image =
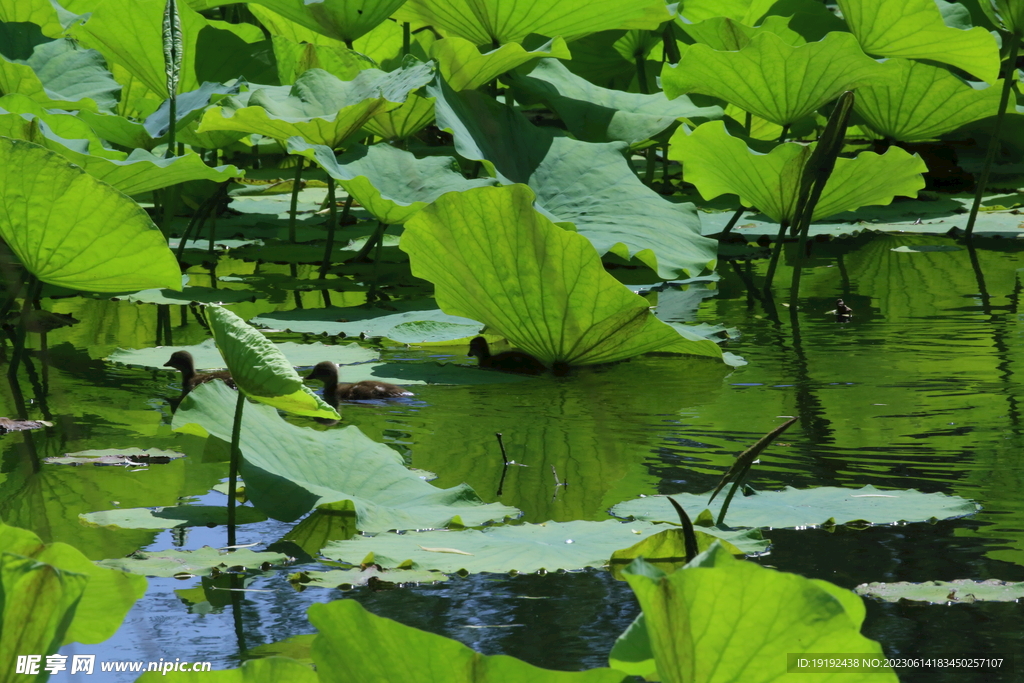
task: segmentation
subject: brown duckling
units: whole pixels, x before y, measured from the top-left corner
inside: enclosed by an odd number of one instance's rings
[[[366,380],[355,383],[339,383],[338,366],[330,361],[324,361],[316,365],[306,379],[321,380],[325,386],[323,394],[325,402],[336,408],[340,401],[382,399],[409,396],[414,394],[399,386],[388,383],[370,380]]]
[[[533,356],[525,352],[514,350],[502,352],[495,355],[491,355],[488,343],[484,337],[477,337],[470,341],[470,350],[468,355],[478,357],[479,367],[523,374],[537,375],[546,372],[546,366]]]
[[[175,368],[182,373],[182,396],[201,384],[217,379],[225,381],[230,388],[237,388],[228,370],[223,370],[196,374],[193,356],[187,351],[175,351],[168,362],[163,366]]]

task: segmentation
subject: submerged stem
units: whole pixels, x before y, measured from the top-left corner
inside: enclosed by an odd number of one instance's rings
[[[242,418],[245,402],[245,395],[239,390],[236,405],[232,430],[229,472],[228,507],[227,524],[228,528],[227,545],[232,546],[236,545],[236,507],[237,479],[241,456],[239,446]]]
[[[296,223],[298,196],[301,184],[301,178],[303,167],[303,161],[302,157],[297,157],[297,164],[293,181],[289,214],[288,232],[289,236],[289,241],[294,244],[296,241]]]

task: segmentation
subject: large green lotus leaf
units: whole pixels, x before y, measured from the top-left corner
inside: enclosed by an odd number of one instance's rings
[[[120,115],[86,112],[79,112],[75,117],[87,123],[95,134],[107,141],[131,149],[146,149],[150,150],[158,144],[159,140],[154,139],[148,132],[143,122],[130,119]]]
[[[139,349],[119,349],[110,354],[108,360],[126,365],[147,367],[164,370],[167,361],[172,353],[181,350],[189,351],[193,358],[196,370],[221,369],[227,367],[212,338],[201,343],[190,346],[173,346]],[[333,345],[328,345],[318,342],[304,344],[287,342],[274,345],[293,367],[311,367],[324,360],[329,360],[339,364],[363,363],[377,360],[379,356],[377,352],[354,343]]]
[[[435,120],[434,99],[410,93],[404,103],[397,108],[376,115],[364,125],[363,129],[388,141],[404,140],[418,132]]]
[[[285,86],[261,88],[250,94],[245,107],[238,98],[228,98],[219,105],[206,111],[198,130],[233,130],[258,133],[281,141],[298,135],[311,143],[336,147],[375,115],[398,107],[406,98],[409,92],[426,84],[433,77],[430,64],[414,64],[389,74],[372,68],[364,71],[351,81],[342,81],[321,69],[311,69],[304,72],[290,88]]]
[[[606,363],[657,350],[721,358],[721,351],[712,341],[687,339],[651,314],[648,301],[629,291],[605,270],[594,247],[580,234],[559,228],[533,209],[533,193],[526,186],[514,185],[446,194],[407,222],[400,247],[410,255],[412,273],[434,283],[437,302],[445,312],[478,320],[524,351],[547,363],[563,361],[575,365]]]
[[[491,81],[500,75],[536,58],[549,57],[561,59],[571,59],[571,55],[563,39],[558,37],[531,51],[527,51],[519,43],[507,43],[489,52],[483,53],[472,43],[465,39],[455,36],[434,42],[429,55],[438,62],[438,71],[453,90],[475,89]]]
[[[97,566],[73,546],[58,542],[46,544],[33,532],[0,523],[0,546],[5,552],[25,556],[53,566],[64,571],[75,572],[89,578],[77,607],[74,618],[64,637],[64,644],[75,641],[90,644],[102,642],[113,635],[134,603],[145,593],[147,584],[144,578]]]
[[[211,332],[215,341],[236,384],[242,392],[258,401],[295,414],[334,419],[339,419],[338,413],[305,387],[289,361],[270,340],[239,317],[222,306],[209,306],[206,310]]]
[[[300,25],[329,37],[346,42],[351,42],[367,33],[387,19],[406,0],[324,0],[320,2],[308,2],[301,0],[253,0],[254,4],[262,5]]]
[[[38,144],[58,154],[124,194],[134,195],[192,180],[206,180],[224,182],[239,176],[242,172],[233,166],[209,167],[198,154],[191,153],[177,157],[159,157],[144,149],[136,149],[127,157],[121,152],[105,149],[87,124],[79,119],[64,115],[25,113],[4,113],[8,109],[27,109],[12,102],[10,98],[19,97],[36,106],[34,102],[18,95],[8,95],[0,100],[0,135],[22,139]],[[51,129],[51,124],[60,125],[65,131],[62,135]],[[84,136],[78,140],[65,138],[68,134]]]
[[[315,671],[305,664],[285,657],[274,656],[246,661],[240,668],[235,669],[191,672],[171,671],[153,671],[145,673],[136,679],[136,683],[280,683],[286,681],[290,683],[317,683],[322,680]]]
[[[354,565],[375,563],[387,568],[403,566],[452,573],[460,572],[531,573],[543,570],[577,570],[589,567],[605,567],[618,551],[665,531],[665,526],[644,522],[625,524],[615,520],[595,521],[577,521],[490,527],[483,530],[448,530],[401,534],[387,533],[370,537],[357,535],[349,540],[331,542],[321,550],[324,557]],[[729,542],[742,553],[759,554],[767,550],[769,542],[750,536],[747,532],[725,531],[703,527],[698,529],[710,545],[719,537]]]
[[[401,58],[403,46],[403,30],[395,21],[384,21],[367,33],[353,41],[352,48],[358,54],[368,58],[386,70],[399,65],[393,63]],[[313,45],[348,49],[344,42],[308,28],[261,5],[247,4],[249,9],[272,36],[280,36],[296,44],[307,43]],[[286,83],[291,81],[281,80]]]
[[[696,23],[715,17],[726,17],[743,24],[753,26],[775,4],[775,0],[687,0],[684,5],[679,8],[679,12],[689,23]]]
[[[855,38],[850,33],[830,32],[822,41],[796,46],[790,45],[771,31],[762,31],[753,36],[745,47],[738,51],[719,52],[703,44],[694,44],[683,51],[678,66],[666,65],[662,71],[662,81],[666,94],[670,99],[682,94],[695,92],[721,98],[751,113],[780,125],[789,125],[836,98],[844,92],[860,86],[892,82],[898,76],[899,66],[880,64],[863,54]]]
[[[886,524],[956,518],[974,514],[979,508],[973,501],[940,493],[925,494],[915,490],[879,490],[869,485],[859,489],[824,487],[801,489],[787,487],[781,491],[760,491],[753,495],[737,496],[730,503],[726,521],[732,527],[806,528],[833,522],[839,524],[862,522],[879,525]],[[649,521],[677,521],[678,515],[664,496],[651,496],[621,503],[611,508],[614,515]],[[680,494],[671,496],[686,509],[710,509],[716,518],[724,497],[719,496],[708,506],[709,494]]]
[[[287,555],[271,552],[257,552],[247,549],[241,549],[230,552],[207,546],[195,550],[170,549],[159,551],[139,551],[126,558],[108,559],[100,561],[98,565],[122,572],[128,576],[139,575],[158,577],[172,577],[179,574],[204,574],[213,568],[224,569],[230,566],[240,566],[250,568],[257,568],[266,563],[275,564],[283,564],[287,562]]]
[[[169,97],[163,50],[163,16],[166,4],[165,0],[100,0],[90,4],[88,19],[69,28],[70,33],[86,47],[98,50],[110,61],[118,63],[162,99]],[[208,24],[202,16],[183,3],[177,3],[183,49],[178,86],[180,93],[198,89],[200,84],[195,71],[196,44],[199,33]]]
[[[3,552],[0,556],[0,624],[4,637],[0,645],[0,665],[8,672],[16,671],[16,661],[26,652],[48,655],[56,652],[60,647],[89,579],[86,575],[67,571],[20,555]],[[6,674],[4,680],[15,680],[15,674]],[[40,681],[47,677],[44,673],[33,678]]]
[[[727,133],[723,122],[710,122],[699,127],[689,134],[680,128],[671,138],[669,157],[683,162],[686,181],[694,184],[706,200],[725,194],[737,194],[743,206],[753,206],[776,221],[793,221],[802,172],[815,146],[787,143],[777,146],[767,154],[759,154],[749,149],[744,141]],[[889,204],[895,195],[914,196],[925,186],[922,174],[928,169],[918,155],[911,155],[898,147],[891,147],[882,155],[864,151],[854,159],[839,158],[812,215],[814,220],[873,204]]]
[[[788,18],[779,16],[770,16],[758,27],[749,26],[725,17],[714,17],[695,24],[685,24],[681,28],[695,40],[717,51],[738,51],[745,47],[755,35],[764,32],[770,32],[780,37],[786,44],[794,46],[803,45],[807,42],[800,33],[790,28]]]
[[[861,584],[853,588],[856,594],[888,602],[898,602],[904,600],[946,605],[962,603],[987,602],[1020,602],[1024,597],[1024,582],[1012,583],[993,579],[983,580],[962,579],[950,581],[928,581],[921,583],[903,582],[881,583],[877,582]]]
[[[990,0],[977,3],[989,20],[1009,32],[1019,36],[1024,32],[1024,4],[1018,0]]]
[[[84,525],[88,525],[126,529],[164,529],[224,525],[228,523],[228,509],[224,506],[177,505],[168,507],[144,508],[130,508],[99,511],[81,514],[79,518]],[[236,511],[235,524],[249,524],[267,521],[267,516],[255,508],[249,507],[239,507]]]
[[[607,0],[553,0],[543,3],[524,3],[513,0],[408,0],[394,16],[401,21],[410,21],[431,25],[447,36],[459,36],[476,45],[497,45],[520,41],[534,33],[550,37],[561,36],[568,40],[591,33],[612,29],[655,29],[672,18],[663,2]]]
[[[428,483],[406,467],[398,454],[386,446],[372,441],[355,427],[319,431],[286,423],[270,406],[248,405],[243,414],[240,446],[243,457],[240,473],[245,482],[247,495],[254,505],[276,519],[292,522],[318,505],[351,500],[358,529],[365,532],[443,527],[454,521],[473,526],[519,514],[516,509],[496,503],[486,504],[465,484],[447,489],[440,489]],[[204,431],[223,440],[230,440],[235,402],[232,392],[223,383],[213,382],[201,386],[189,393],[175,414],[172,427],[186,431]]]
[[[0,21],[10,23],[31,23],[40,27],[43,35],[53,38],[59,37],[64,32],[56,10],[48,0],[0,0]]]
[[[494,185],[496,181],[489,179],[468,180],[452,168],[458,165],[453,157],[434,156],[418,159],[409,152],[384,144],[367,147],[361,145],[350,147],[346,153],[337,158],[330,148],[320,145],[310,145],[299,138],[293,138],[288,141],[287,149],[290,154],[299,154],[313,160],[344,187],[377,221],[387,224],[403,223],[446,192],[459,192],[479,187]]]
[[[0,56],[0,93],[19,92],[50,108],[85,110],[108,110],[117,104],[116,94],[121,88],[106,68],[104,59],[99,52],[82,48],[72,41],[60,39],[35,45],[33,53],[24,60],[11,61]],[[7,35],[8,40],[17,36]]]
[[[838,0],[842,15],[865,52],[880,56],[932,60],[957,67],[988,83],[994,83],[999,74],[1000,61],[999,48],[994,37],[982,27],[963,30],[947,26],[934,0],[905,0],[895,3],[884,0]]]
[[[359,72],[369,67],[370,63],[358,54],[342,45],[317,45],[309,43],[297,43],[285,37],[274,35],[272,42],[280,83],[294,83],[301,74],[310,69],[321,69],[343,80],[351,80],[357,76]]]
[[[577,139],[592,142],[622,141],[632,145],[650,138],[665,130],[680,120],[701,122],[722,117],[722,108],[717,106],[699,107],[683,96],[668,101],[662,94],[644,95],[599,87],[576,75],[556,59],[544,59],[525,77],[517,78],[514,84],[517,92],[524,91],[532,97],[547,103],[556,112]]]
[[[350,683],[354,681],[400,681],[407,683],[511,683],[522,681],[532,683],[624,683],[624,673],[605,668],[569,672],[543,669],[508,655],[483,655],[455,640],[407,626],[372,614],[354,600],[338,600],[325,604],[313,604],[308,611],[309,620],[319,631],[312,647],[312,656],[323,683]],[[400,653],[400,656],[381,656],[381,652]]]
[[[885,658],[880,644],[859,634],[864,611],[859,599],[839,595],[847,592],[835,586],[736,559],[717,544],[683,569],[666,575],[640,560],[626,569],[627,579],[641,606],[646,630],[660,680],[669,683],[703,683],[733,681],[760,683],[790,680],[787,655],[833,652]],[[897,676],[890,670],[822,676],[816,680],[897,683]]]
[[[476,336],[481,330],[481,324],[468,318],[449,315],[436,308],[433,301],[415,300],[402,300],[390,303],[395,310],[368,307],[305,309],[267,313],[253,318],[250,322],[257,326],[309,334],[326,334],[332,336],[363,336],[372,338],[383,337],[409,344],[450,342]]]
[[[48,112],[44,105],[24,94],[14,93],[0,97],[0,135],[28,140],[47,147],[60,154],[65,147],[58,140],[73,141],[76,149],[82,149],[82,140],[87,142],[84,151],[88,154],[113,159],[123,159],[127,157],[124,153],[105,148],[102,137],[94,132],[90,126],[80,117]],[[30,125],[32,119],[38,119],[46,125]]]
[[[691,204],[670,203],[640,182],[623,156],[628,145],[619,142],[599,144],[578,141],[531,125],[522,114],[477,91],[453,92],[442,83],[427,89],[435,98],[439,127],[452,131],[459,155],[491,164],[502,183],[527,183],[536,194],[538,206],[556,221],[574,222],[577,231],[590,240],[600,254],[611,252],[623,258],[638,258],[665,279],[698,275],[705,268],[714,268],[717,245],[699,234],[699,221]]]
[[[27,269],[42,281],[71,289],[105,292],[130,291],[154,287],[181,289],[181,280],[178,265],[159,230],[141,207],[113,188],[93,177],[55,153],[29,142],[0,137],[0,234]]]
[[[1000,88],[966,81],[941,67],[917,61],[899,60],[904,62],[903,76],[899,85],[885,86],[866,86],[859,88],[856,95],[855,110],[873,130],[887,137],[906,142],[934,139],[969,122],[996,115],[1000,99]]]

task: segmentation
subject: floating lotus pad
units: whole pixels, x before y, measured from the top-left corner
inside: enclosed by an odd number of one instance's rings
[[[134,366],[143,366],[163,370],[172,353],[182,350],[191,352],[196,370],[222,369],[226,367],[225,362],[212,339],[208,339],[199,344],[190,346],[153,347],[144,349],[119,349],[111,353],[108,359],[114,362]],[[287,342],[273,344],[294,367],[311,367],[324,360],[329,360],[341,365],[374,361],[379,358],[378,353],[354,343],[335,345],[328,345],[318,342],[304,344]]]
[[[640,540],[666,530],[666,526],[642,522],[626,524],[613,520],[598,521],[577,521],[490,527],[480,531],[475,529],[434,531],[401,534],[387,533],[371,537],[358,536],[349,540],[331,542],[320,551],[326,557],[351,564],[375,563],[387,568],[403,566],[453,573],[464,570],[471,572],[529,572],[579,569],[606,566],[615,551],[632,546]],[[768,549],[768,542],[745,532],[725,531],[702,527],[698,529],[728,541],[745,553],[759,554]]]
[[[109,559],[98,562],[100,566],[153,577],[173,577],[183,574],[202,575],[214,568],[222,570],[232,567],[258,568],[267,564],[280,565],[289,561],[285,554],[270,552],[257,552],[247,549],[241,549],[230,552],[205,546],[194,551],[171,549],[160,551],[138,551],[128,558]]]
[[[365,586],[373,580],[398,584],[433,583],[447,581],[449,576],[440,572],[403,569],[388,571],[383,571],[372,567],[364,569],[345,569],[320,572],[316,571],[304,571],[289,575],[288,579],[292,586],[300,590],[308,588],[335,588]]]
[[[155,449],[122,448],[114,449],[86,450],[72,453],[68,453],[63,456],[45,458],[45,462],[49,464],[87,464],[110,465],[131,465],[142,466],[150,464],[164,464],[176,459],[183,458],[185,454],[174,451]]]
[[[725,522],[732,527],[795,528],[813,527],[830,523],[842,524],[861,522],[876,525],[958,518],[974,514],[981,508],[973,501],[940,493],[925,494],[915,490],[880,490],[869,485],[859,489],[828,487],[801,489],[787,487],[781,491],[761,491],[749,496],[736,495],[731,502]],[[678,521],[677,513],[664,496],[650,496],[618,504],[611,509],[613,515],[648,521]],[[720,494],[709,507],[709,493],[697,495],[684,493],[671,496],[686,510],[710,509],[716,519],[724,498]]]
[[[360,531],[377,532],[395,529],[442,528],[454,522],[471,526],[520,514],[517,509],[496,503],[485,504],[467,484],[442,490],[428,483],[406,467],[400,455],[387,446],[372,441],[354,426],[320,432],[288,423],[267,405],[249,404],[243,414],[240,447],[243,456],[240,469],[248,499],[258,508],[277,520],[294,521],[321,503],[338,503],[352,512]],[[200,435],[211,434],[227,442],[231,437],[236,395],[220,381],[201,385],[186,396],[171,422],[174,429]]]
[[[433,303],[420,301],[400,301],[391,303],[398,311],[366,307],[307,309],[262,314],[251,319],[253,325],[299,333],[375,337],[384,337],[404,343],[438,343],[465,339],[476,335],[484,328],[481,323],[464,317],[449,315],[436,308],[420,309]]]
[[[79,519],[86,525],[127,529],[165,529],[204,526],[223,525],[227,524],[227,508],[222,506],[201,506],[184,505],[166,507],[117,509],[79,514]],[[266,515],[252,507],[238,506],[236,510],[236,524],[246,524],[262,522],[268,520]]]
[[[976,602],[1020,602],[1024,597],[1024,582],[1014,583],[991,579],[983,581],[964,579],[951,581],[929,581],[920,583],[904,582],[896,582],[892,583],[876,582],[859,585],[853,589],[857,594],[887,602],[897,602],[901,600],[939,604],[971,603]]]

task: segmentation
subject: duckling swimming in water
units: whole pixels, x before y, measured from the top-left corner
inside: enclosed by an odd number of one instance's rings
[[[237,388],[228,370],[215,371],[207,373],[196,373],[192,355],[187,351],[182,350],[174,352],[168,362],[164,366],[176,369],[182,373],[182,397],[201,384],[217,379],[225,381],[230,388]]]
[[[837,321],[842,322],[849,320],[853,313],[853,309],[846,305],[843,299],[837,299],[835,313]]]
[[[324,401],[336,409],[340,400],[341,401],[380,399],[410,396],[415,394],[399,386],[388,383],[370,380],[366,380],[355,383],[339,383],[338,366],[330,361],[324,361],[316,365],[306,379],[321,380],[324,385]]]
[[[537,375],[546,372],[546,366],[533,356],[525,352],[514,350],[502,352],[495,355],[491,355],[488,343],[484,337],[480,336],[473,339],[470,343],[470,350],[468,355],[478,357],[479,367],[523,374]]]

